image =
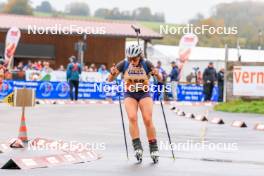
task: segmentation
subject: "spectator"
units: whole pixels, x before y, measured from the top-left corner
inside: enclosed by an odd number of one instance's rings
[[[212,62],[210,62],[207,68],[204,70],[203,75],[204,92],[205,97],[204,101],[210,101],[212,97],[212,94],[214,86],[217,80],[217,73]]]
[[[175,61],[172,61],[171,64],[172,69],[170,74],[169,75],[171,82],[171,86],[173,98],[174,101],[177,101],[177,87],[179,79],[179,70],[178,66],[177,66]]]
[[[22,64],[24,63],[20,61],[16,67],[13,69],[16,71],[23,71],[24,65]]]
[[[106,68],[106,67],[103,63],[98,70],[98,73],[103,74],[108,74],[109,72]]]
[[[186,76],[186,79],[187,83],[192,83],[193,78],[195,77],[192,71],[190,74]]]
[[[95,64],[91,63],[93,64],[90,65],[89,72],[97,72],[97,68],[96,68]]]
[[[29,70],[33,70],[33,65],[31,60],[28,60],[28,63],[24,66],[23,70],[25,71]]]
[[[60,65],[59,69],[57,70],[60,71],[65,71],[65,69],[63,65]]]
[[[158,60],[157,65],[156,67],[159,72],[162,76],[162,81],[158,81],[154,76],[154,83],[157,87],[157,89],[156,89],[153,97],[154,101],[157,100],[159,100],[161,98],[163,99],[165,95],[166,91],[162,89],[166,87],[165,85],[166,85],[167,74],[165,70],[162,68],[162,64],[160,60],[159,62]],[[163,92],[160,92],[161,91]]]
[[[89,68],[86,64],[83,69],[83,72],[89,72]]]
[[[76,102],[78,99],[78,95],[79,81],[80,75],[82,71],[81,65],[78,63],[77,62],[77,58],[75,56],[71,56],[69,59],[70,62],[67,67],[67,73],[66,71],[67,77],[67,81],[69,82],[70,88],[70,97],[73,102],[74,98],[73,93],[73,88],[75,88],[75,98]]]
[[[42,62],[43,61],[39,61],[35,64],[37,65],[35,66],[37,70],[41,71],[43,69]]]
[[[218,87],[218,101],[221,102],[223,101],[224,84],[224,68],[220,69],[220,70],[217,75]]]
[[[43,70],[43,71],[47,73],[50,73],[54,70],[50,67],[50,63],[46,61],[45,63],[44,61]]]
[[[197,75],[196,81],[197,79],[197,83],[195,84],[202,84],[203,80],[202,73],[200,70],[198,71],[196,77]]]
[[[32,65],[32,68],[35,70],[37,70],[37,61],[34,61]]]

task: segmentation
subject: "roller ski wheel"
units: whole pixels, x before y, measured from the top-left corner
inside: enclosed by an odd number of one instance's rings
[[[138,163],[142,163],[143,152],[144,151],[139,149],[135,151],[135,156],[138,162]]]
[[[155,152],[151,152],[150,157],[151,155],[151,159],[152,159],[154,164],[158,163],[159,159],[159,152],[157,151],[153,151]]]

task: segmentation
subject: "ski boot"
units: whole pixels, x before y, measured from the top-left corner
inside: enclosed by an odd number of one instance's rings
[[[159,152],[157,142],[156,140],[153,141],[149,143],[150,152],[150,156],[153,161],[154,164],[158,163],[159,159]]]
[[[135,152],[135,156],[139,164],[140,163],[142,162],[143,150],[140,139],[138,138],[133,140],[132,139],[133,147]]]

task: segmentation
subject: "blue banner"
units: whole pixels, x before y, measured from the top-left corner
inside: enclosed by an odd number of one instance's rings
[[[34,89],[36,90],[36,99],[69,99],[69,84],[66,82],[50,82],[28,81],[4,81],[0,89],[0,99],[2,99],[9,94],[13,92],[14,88],[22,88],[24,87]],[[118,94],[117,89],[119,88],[116,83],[108,83],[104,82],[100,83],[94,82],[80,82],[79,87],[79,93],[78,97],[81,99],[94,99],[103,100],[109,98],[114,100],[118,100]],[[199,85],[183,85],[179,84],[178,87],[178,101],[204,101],[203,87]],[[213,93],[212,100],[217,102],[218,96],[218,90],[215,86]],[[122,84],[119,80],[118,84],[121,84],[122,88]],[[121,93],[121,98],[123,98],[123,93]],[[155,96],[155,92],[151,95]]]
[[[191,84],[187,85],[178,85],[178,100],[181,101],[196,101],[201,102],[199,101],[204,101],[204,97],[203,86],[199,85]],[[218,88],[216,87],[214,87],[211,100],[213,101],[217,101],[218,99]]]

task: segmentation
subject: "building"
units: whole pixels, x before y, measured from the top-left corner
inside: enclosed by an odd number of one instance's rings
[[[0,54],[4,52],[6,34],[9,28],[14,27],[18,27],[22,32],[21,38],[15,54],[15,64],[20,61],[27,62],[27,60],[49,60],[51,64],[54,68],[58,68],[61,64],[65,66],[68,62],[68,58],[72,55],[77,55],[76,47],[76,43],[84,40],[86,45],[86,50],[84,53],[84,63],[87,64],[95,63],[96,65],[105,64],[109,67],[113,64],[124,58],[125,43],[127,38],[136,38],[136,34],[131,27],[131,22],[120,21],[92,20],[87,20],[71,19],[52,17],[42,17],[28,16],[4,14],[0,14]],[[162,39],[161,35],[146,28],[140,26],[141,30],[140,38],[144,40],[145,44],[153,39]],[[84,39],[84,35],[79,32],[82,30],[88,32],[87,39]],[[138,24],[134,24],[132,25],[139,26]]]
[[[209,62],[213,62],[216,69],[218,70],[225,66],[225,48],[219,48],[199,47],[195,47],[192,51],[189,60],[185,65],[183,69],[182,74],[181,81],[186,81],[186,76],[192,72],[194,72],[193,67],[199,67],[199,70],[203,71],[207,66]],[[170,66],[170,62],[174,60],[175,62],[178,58],[178,52],[179,48],[178,46],[162,45],[150,45],[147,49],[148,55],[148,59],[155,63],[159,60],[163,62],[163,66],[165,70],[169,72],[171,70]],[[242,56],[241,57],[241,62],[263,62],[264,50],[257,50],[241,49],[239,50],[235,48],[228,48],[228,61],[238,61],[238,55]]]

